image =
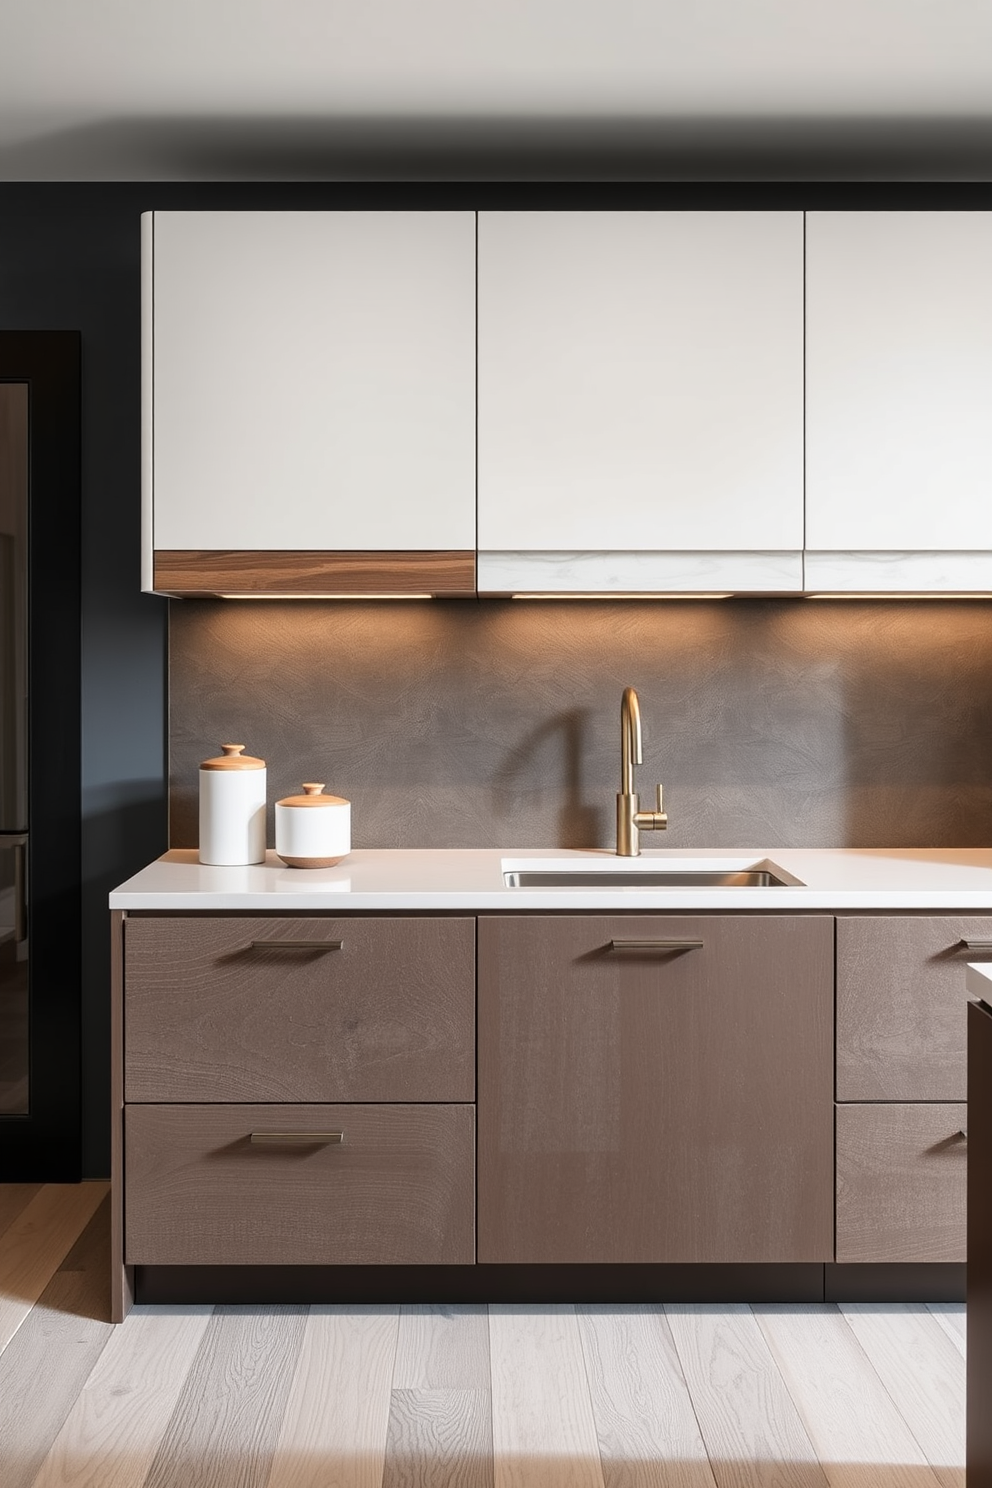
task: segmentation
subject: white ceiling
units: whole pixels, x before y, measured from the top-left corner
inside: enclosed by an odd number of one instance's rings
[[[273,178],[282,154],[288,175],[305,139],[314,146],[303,174],[319,174],[319,153],[345,125],[353,141],[382,120],[432,127],[434,140],[458,141],[460,120],[487,126],[493,139],[509,127],[544,132],[583,124],[658,134],[690,121],[705,129],[756,124],[785,138],[798,120],[818,129],[853,126],[869,131],[915,122],[958,133],[992,124],[992,0],[680,0],[384,0],[19,0],[2,0],[0,19],[0,179],[218,176],[218,142],[283,140],[254,171],[244,151],[230,174]]]

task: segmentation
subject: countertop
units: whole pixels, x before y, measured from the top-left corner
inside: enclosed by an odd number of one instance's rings
[[[486,849],[355,850],[336,868],[305,870],[288,868],[269,850],[264,864],[250,867],[212,867],[199,864],[196,849],[171,850],[118,887],[108,897],[111,909],[195,911],[465,911],[639,910],[643,911],[750,910],[910,910],[992,912],[992,849],[694,849],[644,850],[638,859],[619,859],[612,851]],[[633,867],[699,869],[717,865],[746,867],[767,862],[799,882],[782,887],[624,887],[510,888],[502,880],[506,868],[583,868],[611,872]]]

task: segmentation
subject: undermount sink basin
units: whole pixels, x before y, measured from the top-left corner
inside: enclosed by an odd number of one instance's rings
[[[585,888],[632,889],[663,887],[708,888],[712,887],[751,888],[802,886],[801,882],[774,864],[760,862],[750,865],[730,864],[692,865],[688,863],[663,867],[648,864],[611,867],[581,864],[548,867],[504,866],[503,877],[505,886],[518,889],[561,888],[580,890]]]

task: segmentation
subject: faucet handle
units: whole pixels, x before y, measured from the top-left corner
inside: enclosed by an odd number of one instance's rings
[[[663,788],[660,782],[656,788],[656,810],[649,815],[653,818],[650,822],[649,829],[662,830],[667,827],[668,819],[663,806]]]

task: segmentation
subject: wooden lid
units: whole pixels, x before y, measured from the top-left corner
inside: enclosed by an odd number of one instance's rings
[[[223,752],[222,756],[209,759],[202,762],[199,768],[205,770],[220,770],[231,771],[256,770],[265,768],[265,761],[255,757],[248,756],[243,753],[246,746],[242,744],[222,744],[221,748]]]
[[[276,803],[280,806],[287,807],[312,807],[341,806],[350,804],[346,799],[331,795],[323,795],[324,783],[303,783],[302,789],[305,794],[287,797]]]

